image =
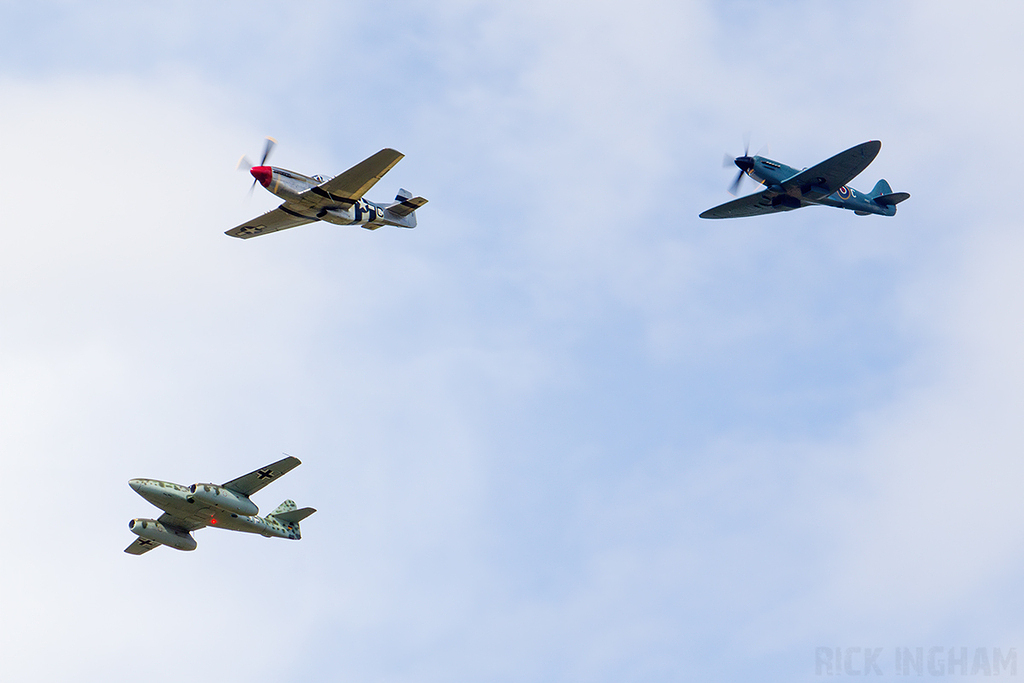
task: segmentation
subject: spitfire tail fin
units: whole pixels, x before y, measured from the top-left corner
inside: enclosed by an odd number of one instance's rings
[[[883,179],[880,179],[869,194],[872,199],[883,195],[891,194],[892,190],[887,181]]]
[[[892,192],[891,187],[883,178],[875,186],[869,195],[876,203],[884,207],[892,207],[910,197],[909,193],[903,192]]]
[[[896,210],[895,205],[909,198],[909,193],[903,192],[892,192],[891,188],[887,182],[883,179],[878,181],[868,197],[874,200],[875,203],[886,208],[886,215],[894,215]],[[891,213],[887,213],[891,210]]]

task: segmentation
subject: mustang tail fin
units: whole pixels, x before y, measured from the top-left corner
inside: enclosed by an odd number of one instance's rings
[[[415,211],[419,208],[426,204],[428,200],[422,197],[413,197],[409,191],[403,188],[398,191],[394,203],[390,204],[386,209],[386,216],[387,220],[396,226],[410,228],[416,227],[416,220]]]

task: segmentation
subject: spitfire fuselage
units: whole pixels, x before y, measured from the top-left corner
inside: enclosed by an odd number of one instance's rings
[[[747,175],[770,190],[776,189],[779,196],[772,201],[795,204],[794,208],[807,204],[818,204],[851,210],[863,215],[868,213],[889,216],[896,215],[896,206],[879,204],[874,198],[845,185],[840,187],[838,191],[824,197],[811,199],[805,198],[798,187],[792,187],[784,190],[782,186],[785,181],[797,175],[799,170],[761,156],[750,157],[752,163],[749,169],[744,169]]]
[[[273,516],[263,517],[255,516],[259,509],[245,497],[212,484],[196,484],[199,495],[188,487],[169,482],[149,479],[133,479],[128,482],[132,489],[149,502],[168,513],[197,527],[211,526],[261,535],[268,537],[278,537],[297,540],[302,537],[297,524],[284,524]],[[245,502],[252,507],[253,514],[238,514],[246,509]],[[133,531],[142,536],[136,528],[132,527]],[[139,519],[134,522],[151,521]]]

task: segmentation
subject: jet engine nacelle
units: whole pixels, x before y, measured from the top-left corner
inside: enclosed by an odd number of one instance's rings
[[[258,508],[248,497],[214,484],[193,484],[189,489],[191,498],[196,502],[211,506],[228,512],[243,516],[252,516],[258,513]]]
[[[138,518],[130,521],[128,525],[131,531],[140,537],[149,540],[183,551],[193,551],[198,545],[190,533],[170,528],[155,520]]]

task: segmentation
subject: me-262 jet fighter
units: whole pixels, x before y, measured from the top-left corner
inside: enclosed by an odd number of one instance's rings
[[[136,518],[129,522],[129,529],[139,537],[125,549],[126,553],[140,555],[162,545],[185,551],[192,551],[198,546],[190,532],[208,526],[297,540],[301,538],[299,522],[317,511],[309,507],[298,509],[292,500],[286,500],[265,518],[257,517],[259,510],[249,497],[271,482],[301,464],[297,458],[289,456],[279,461],[221,485],[207,484],[194,484],[188,487],[168,482],[150,479],[130,479],[129,486],[147,500],[166,512],[157,519]]]
[[[317,221],[323,221],[340,225],[357,225],[370,230],[375,230],[385,225],[414,229],[417,223],[414,212],[429,201],[421,197],[415,197],[405,189],[399,189],[394,202],[378,204],[363,199],[363,195],[405,156],[393,149],[385,148],[334,178],[319,176],[307,176],[281,168],[264,165],[276,142],[268,137],[260,165],[254,165],[244,157],[239,161],[239,169],[247,169],[254,178],[253,187],[258,182],[269,191],[285,200],[278,208],[227,231],[227,235],[245,239]]]
[[[864,170],[880,152],[880,141],[869,141],[846,150],[810,168],[800,171],[759,155],[749,156],[749,149],[731,162],[740,169],[729,191],[734,195],[745,174],[768,188],[762,192],[731,201],[701,213],[699,217],[711,219],[743,217],[787,211],[816,204],[852,210],[858,215],[876,214],[886,216],[896,215],[896,205],[911,196],[905,192],[893,192],[885,180],[879,180],[870,193],[864,194],[846,186],[849,182]]]

